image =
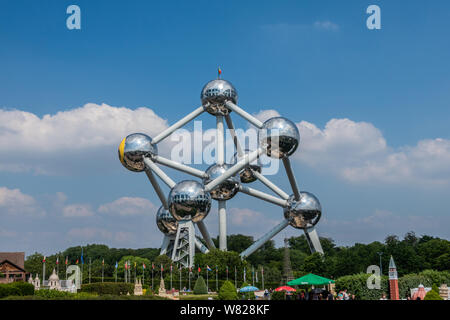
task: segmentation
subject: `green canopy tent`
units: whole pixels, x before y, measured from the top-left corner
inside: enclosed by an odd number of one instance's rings
[[[291,286],[296,285],[315,285],[313,286],[327,285],[335,282],[334,280],[326,278],[316,275],[310,273],[310,274],[304,276],[286,283]]]

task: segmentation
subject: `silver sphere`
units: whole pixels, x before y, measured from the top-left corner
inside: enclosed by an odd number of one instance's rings
[[[294,228],[303,229],[311,227],[317,224],[320,219],[322,212],[321,206],[319,200],[311,193],[302,191],[300,194],[300,200],[295,200],[294,195],[291,195],[288,200],[289,206],[284,209],[284,216],[290,223]]]
[[[140,172],[145,169],[145,165],[143,161],[143,157],[150,157],[153,155],[157,155],[158,151],[157,146],[152,144],[152,139],[148,135],[141,133],[136,133],[129,135],[123,139],[119,146],[118,152],[120,160],[124,167],[132,171],[136,172]]]
[[[211,197],[209,193],[205,192],[204,187],[201,183],[193,180],[184,180],[175,185],[169,193],[168,200],[169,211],[176,220],[191,220],[194,222],[199,222],[207,216],[211,207]]]
[[[203,87],[201,94],[201,102],[205,107],[207,112],[213,115],[227,115],[231,112],[225,104],[226,101],[228,100],[236,104],[238,97],[237,91],[231,83],[225,80],[220,79],[216,79],[209,82]]]
[[[243,183],[250,183],[256,181],[257,179],[253,172],[254,171],[261,173],[262,169],[262,167],[259,156],[258,156],[257,160],[247,166],[239,173],[240,177],[240,181]],[[233,165],[243,158],[243,156],[239,157],[237,153],[235,153],[231,161]],[[247,149],[244,150],[244,155],[245,155],[251,152]]]
[[[234,197],[239,190],[239,181],[236,176],[232,176],[223,182],[210,191],[211,198],[215,200],[228,200]],[[230,165],[226,164],[221,165],[217,164],[213,164],[205,171],[209,178],[206,178],[202,181],[205,185],[219,177],[226,171],[230,168]]]
[[[300,141],[300,136],[297,126],[291,121],[282,117],[275,117],[264,122],[263,126],[258,133],[258,142],[259,146],[266,150],[267,155],[274,158],[283,158],[292,155],[296,150]]]
[[[176,219],[162,206],[158,209],[158,211],[156,217],[156,222],[158,227],[161,232],[167,235],[175,235],[177,231],[178,223]]]

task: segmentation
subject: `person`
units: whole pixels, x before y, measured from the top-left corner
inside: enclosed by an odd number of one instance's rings
[[[356,298],[354,294],[351,295],[351,300],[356,300]]]
[[[327,299],[328,300],[334,300],[334,297],[332,293],[330,292],[328,292]]]
[[[387,300],[386,295],[383,293],[381,298],[379,299],[382,300]]]
[[[344,301],[345,300],[349,300],[349,294],[347,293],[347,289],[344,289],[343,294]]]
[[[304,301],[305,300],[306,300],[305,292],[302,290],[300,296],[300,300]]]

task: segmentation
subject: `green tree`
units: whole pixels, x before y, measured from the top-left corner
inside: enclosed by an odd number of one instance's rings
[[[203,277],[201,276],[199,276],[196,281],[194,287],[194,294],[198,295],[202,294],[206,294],[208,293],[205,281]]]
[[[232,282],[229,281],[225,281],[221,287],[219,291],[218,298],[221,300],[238,300],[238,296],[237,291],[235,287]]]

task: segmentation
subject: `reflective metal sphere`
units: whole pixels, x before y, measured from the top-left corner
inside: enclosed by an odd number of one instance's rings
[[[238,97],[237,92],[233,85],[229,82],[225,80],[220,79],[216,79],[209,82],[203,87],[201,94],[201,99],[202,105],[206,106],[206,111],[213,115],[228,115],[231,111],[226,107],[225,102],[228,100],[236,104]]]
[[[156,145],[152,145],[152,139],[148,135],[140,133],[136,133],[129,135],[123,139],[119,146],[118,152],[121,163],[128,169],[132,171],[139,172],[143,171],[145,169],[145,165],[143,161],[143,156],[149,157],[153,155],[157,155],[158,151]]]
[[[275,158],[282,158],[287,157],[294,153],[298,146],[300,141],[300,134],[295,124],[291,121],[282,117],[275,117],[264,122],[263,126],[258,133],[258,142],[259,146],[265,149],[268,156]]]
[[[261,170],[262,165],[261,164],[259,156],[255,161],[251,163],[247,166],[239,173],[240,177],[240,181],[243,183],[250,183],[256,181],[257,179],[253,173],[252,170],[256,171],[260,173],[261,173],[262,169]],[[243,158],[243,156],[251,152],[247,149],[244,150],[244,155],[240,157],[239,157],[237,153],[234,154],[232,159],[231,161],[233,165]]]
[[[177,231],[178,223],[176,219],[162,206],[158,209],[158,211],[156,217],[156,222],[158,227],[161,232],[167,235],[175,235]]]
[[[239,190],[239,181],[237,176],[232,176],[220,184],[210,191],[211,198],[217,200],[228,200],[234,197]],[[228,170],[231,166],[227,164],[220,165],[214,164],[209,167],[206,171],[206,173],[209,176],[202,181],[205,185],[217,178],[221,176],[224,172]]]
[[[291,195],[288,200],[289,206],[284,209],[284,217],[289,220],[291,226],[295,228],[302,229],[311,227],[317,224],[320,219],[322,211],[320,203],[318,199],[311,193],[302,191],[300,194],[300,200],[298,201],[294,200],[294,195]]]
[[[194,222],[199,222],[207,216],[211,207],[211,197],[209,193],[205,192],[204,187],[201,183],[191,180],[184,180],[175,185],[170,192],[168,198],[168,204],[170,212],[176,220],[191,220]]]

